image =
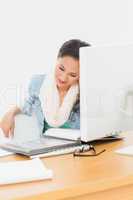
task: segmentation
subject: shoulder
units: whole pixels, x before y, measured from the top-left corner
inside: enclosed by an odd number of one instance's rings
[[[45,74],[36,74],[32,76],[29,82],[28,90],[31,95],[38,95],[40,91],[40,89],[47,75]]]

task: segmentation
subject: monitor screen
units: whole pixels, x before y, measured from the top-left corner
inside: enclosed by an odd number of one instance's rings
[[[89,141],[110,135],[111,134],[116,132],[123,131],[133,130],[133,45],[107,45],[109,46],[86,47],[80,49],[80,109],[81,115],[80,119],[81,135],[81,139],[84,141]]]

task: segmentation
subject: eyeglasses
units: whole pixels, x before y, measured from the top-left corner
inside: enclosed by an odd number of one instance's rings
[[[90,147],[89,151],[91,151],[91,153],[89,154],[83,154],[85,151],[84,147],[81,149],[76,150],[73,154],[74,158],[75,156],[84,157],[93,156],[97,156],[101,154],[107,150],[103,149],[102,151],[98,152],[96,152],[96,150],[93,145],[90,145]]]

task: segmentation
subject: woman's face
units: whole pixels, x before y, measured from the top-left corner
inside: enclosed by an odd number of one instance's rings
[[[65,57],[61,57],[57,59],[57,61],[55,69],[55,76],[56,82],[58,89],[64,90],[68,90],[69,88],[70,87],[75,84],[79,82],[79,60],[74,58],[70,56],[63,56]]]

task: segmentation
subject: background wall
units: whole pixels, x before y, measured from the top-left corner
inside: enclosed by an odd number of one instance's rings
[[[133,41],[133,29],[132,20],[133,16],[132,12],[133,8],[133,0],[82,0],[27,0],[0,0],[0,117],[5,110],[13,105],[17,102],[21,101],[21,97],[23,96],[23,83],[27,81],[32,74],[37,73],[43,73],[49,71],[54,65],[58,49],[62,43],[66,40],[74,38],[79,38],[89,42],[93,45],[99,45],[107,43],[129,43]]]

